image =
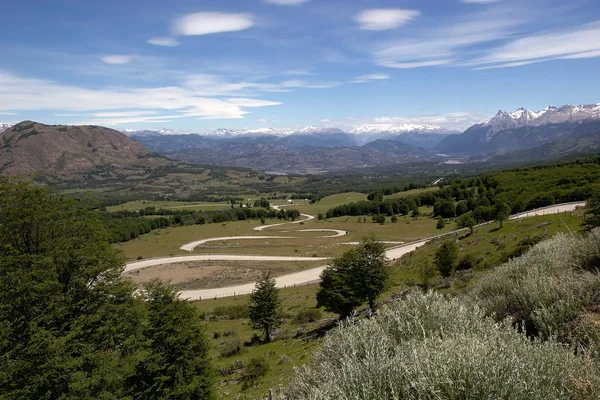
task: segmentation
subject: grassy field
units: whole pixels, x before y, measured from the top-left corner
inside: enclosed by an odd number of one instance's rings
[[[230,204],[227,202],[191,202],[169,201],[156,201],[138,200],[136,201],[132,201],[119,205],[107,207],[107,211],[111,212],[122,211],[137,211],[144,208],[153,207],[157,210],[162,209],[171,209],[175,210],[179,209],[202,210],[215,210],[229,208]]]
[[[454,225],[449,222],[441,232],[436,229],[437,221],[427,216],[431,212],[431,208],[421,206],[421,212],[423,216],[415,219],[408,216],[398,216],[398,223],[391,223],[389,217],[384,225],[372,223],[369,216],[366,222],[359,222],[359,217],[341,217],[322,220],[315,219],[299,224],[288,224],[267,229],[257,233],[253,228],[260,225],[258,221],[238,221],[219,224],[195,225],[160,229],[141,236],[136,239],[115,245],[123,250],[128,260],[184,254],[190,253],[179,249],[180,246],[189,242],[214,237],[247,236],[269,236],[302,237],[288,240],[284,239],[230,240],[210,242],[196,249],[194,253],[207,254],[237,254],[334,257],[343,253],[348,247],[340,243],[361,241],[365,236],[372,235],[378,240],[403,242],[410,241],[452,230]],[[334,229],[348,231],[347,235],[335,238],[319,238],[331,234],[327,232],[298,232],[307,229]],[[275,220],[267,220],[267,224],[282,222]]]
[[[419,189],[415,189],[402,192],[400,192],[387,196],[384,197],[386,198],[405,198],[407,197],[419,195],[423,193],[438,191],[440,187],[434,186],[432,187],[425,188]]]
[[[285,323],[276,335],[274,343],[262,344],[251,344],[253,335],[258,332],[252,330],[247,319],[242,316],[231,319],[223,316],[225,307],[246,308],[249,296],[243,296],[206,300],[193,303],[206,317],[206,329],[210,338],[212,359],[218,374],[218,397],[224,399],[229,398],[252,399],[267,395],[269,388],[276,388],[280,385],[285,386],[292,375],[293,367],[310,362],[312,352],[318,345],[320,340],[317,336],[305,334],[318,327],[330,323],[334,315],[323,312],[318,322],[294,321],[299,311],[315,308],[318,285],[309,285],[280,290]],[[455,238],[459,247],[459,259],[469,253],[476,262],[475,268],[465,271],[457,271],[452,278],[443,279],[435,274],[428,283],[428,287],[444,292],[459,293],[468,289],[477,279],[512,255],[516,255],[524,242],[531,238],[550,237],[557,233],[579,232],[582,218],[574,213],[563,215],[540,216],[506,223],[500,230],[498,224],[491,224],[477,228],[472,236],[463,233]],[[433,256],[441,241],[424,246],[396,261],[391,267],[391,288],[379,298],[381,302],[407,288],[417,285],[423,286],[422,269],[424,265],[432,265]],[[242,389],[244,367],[252,357],[264,357],[270,368],[268,373],[251,387]],[[227,354],[236,342],[241,350],[236,354]]]

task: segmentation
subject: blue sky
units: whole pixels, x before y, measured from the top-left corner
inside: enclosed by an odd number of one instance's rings
[[[553,0],[201,0],[90,1],[72,0],[4,0],[0,17],[0,121],[36,120],[45,123],[94,124],[120,128],[169,128],[202,131],[220,128],[295,128],[311,125],[347,128],[363,124],[428,123],[461,130],[492,116],[500,109],[513,110],[521,106],[539,110],[549,105],[600,103],[600,2],[596,0],[557,1]]]

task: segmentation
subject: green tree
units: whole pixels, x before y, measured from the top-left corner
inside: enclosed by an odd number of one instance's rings
[[[174,287],[159,281],[152,281],[144,285],[143,296],[147,303],[149,323],[145,333],[146,343],[149,353],[136,367],[136,373],[130,380],[133,397],[139,399],[213,399],[208,351],[205,335],[197,310],[189,303],[180,299]]]
[[[457,262],[458,254],[458,250],[454,242],[446,241],[439,247],[435,254],[434,262],[437,269],[443,277],[449,277],[452,273]]]
[[[272,331],[281,324],[281,319],[279,316],[280,306],[280,302],[275,280],[267,273],[260,278],[257,282],[255,288],[250,297],[249,311],[249,315],[253,328],[263,330],[266,342],[270,342]]]
[[[396,215],[395,215],[391,217],[391,222],[393,223],[397,223],[398,221],[398,219]]]
[[[510,214],[510,206],[509,206],[505,203],[500,202],[500,203],[495,204],[494,208],[495,220],[499,222],[501,228],[503,225],[503,221],[507,219]]]
[[[123,263],[122,255],[107,242],[108,235],[93,214],[78,207],[74,202],[53,194],[46,189],[14,180],[0,179],[0,291],[0,397],[10,399],[95,398],[118,398],[126,396],[125,378],[134,372],[135,362],[143,351],[141,344],[144,316],[144,304],[133,296],[134,287],[120,277]]]
[[[439,216],[437,220],[436,229],[441,230],[445,228],[445,222],[441,215]]]
[[[368,302],[370,309],[374,310],[377,297],[386,289],[389,279],[388,261],[385,254],[385,246],[371,238],[365,238],[358,248],[350,250],[334,260],[331,266],[327,267],[322,273],[320,287],[317,297],[317,307],[323,306],[329,311],[337,313],[343,318],[349,316],[353,309],[365,302]]]
[[[600,226],[600,193],[587,201],[587,206],[586,219],[584,223],[584,228],[588,231]]]
[[[473,232],[473,229],[476,223],[476,222],[471,212],[461,215],[457,220],[457,227],[461,229],[464,228],[469,228],[470,233],[472,236]]]

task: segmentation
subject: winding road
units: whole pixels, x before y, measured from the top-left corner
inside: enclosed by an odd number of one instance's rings
[[[194,261],[325,261],[331,258],[305,257],[267,256],[245,255],[229,255],[214,254],[210,255],[200,255],[169,257],[152,259],[129,263],[125,266],[124,273],[152,266]],[[188,290],[180,292],[180,298],[192,300],[220,297],[226,297],[251,293],[255,286],[255,282],[246,284],[210,289]],[[321,273],[328,265],[318,267],[282,276],[275,278],[276,286],[280,288],[318,281]],[[510,216],[511,220],[540,215],[546,215],[572,211],[579,207],[585,206],[585,202],[574,202],[545,207]],[[416,241],[386,249],[386,256],[391,260],[395,260],[412,251],[432,240],[455,233],[454,232],[432,236]],[[195,248],[211,241],[264,239],[296,239],[300,237],[278,236],[234,236],[228,237],[212,238],[191,242],[179,247],[183,250],[191,251]],[[295,224],[314,219],[316,217],[306,214],[301,214],[305,219],[292,222],[264,225],[254,228],[255,231],[261,231],[268,228],[290,224]],[[347,231],[331,229],[307,229],[299,232],[334,232],[334,235],[321,236],[317,238],[331,238],[346,235]]]

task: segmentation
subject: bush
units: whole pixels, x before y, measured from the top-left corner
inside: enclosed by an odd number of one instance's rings
[[[474,255],[469,253],[462,257],[459,261],[456,268],[457,271],[462,270],[469,270],[475,268],[477,264],[477,261]]]
[[[269,368],[269,364],[264,357],[252,357],[249,361],[244,370],[243,377],[243,382],[242,389],[246,389],[254,385],[257,380],[264,376],[268,372]]]
[[[244,346],[241,340],[232,340],[234,341],[225,342],[223,347],[220,353],[220,356],[224,358],[230,357],[241,353],[243,351],[244,347]]]
[[[425,295],[412,293],[403,300],[394,302],[376,318],[366,319],[359,322],[344,322],[326,337],[321,348],[316,351],[313,366],[299,368],[283,398],[290,399],[391,399],[521,399],[525,400],[570,399],[594,399],[600,380],[593,362],[551,341],[530,340],[510,327],[497,325],[492,319],[485,317],[483,310],[476,305],[430,293]]]
[[[221,317],[226,317],[230,319],[243,319],[249,317],[249,311],[247,305],[235,305],[231,306],[223,306],[217,307],[209,314],[214,316]]]
[[[498,321],[508,318],[515,324],[521,324],[529,335],[540,335],[545,338],[554,337],[563,342],[574,344],[587,343],[587,338],[577,337],[578,319],[588,310],[597,308],[600,303],[600,280],[596,269],[600,250],[600,230],[595,230],[588,235],[579,239],[572,236],[559,235],[552,239],[537,244],[521,257],[512,259],[481,279],[472,292],[472,297]]]
[[[305,308],[297,313],[294,317],[293,323],[297,324],[301,324],[313,322],[320,320],[322,315],[321,310],[317,308]]]

